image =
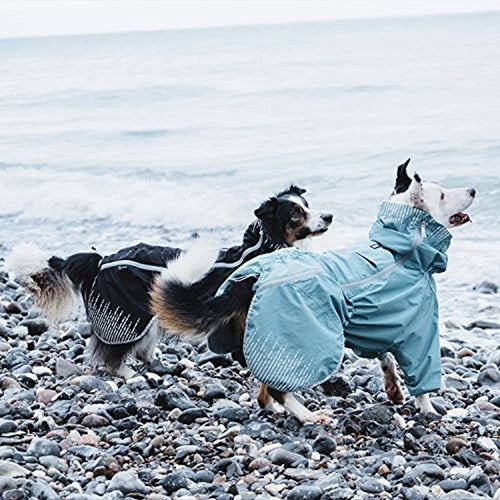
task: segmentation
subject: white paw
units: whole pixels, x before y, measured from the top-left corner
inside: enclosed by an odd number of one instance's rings
[[[310,413],[310,416],[308,416],[306,422],[317,423],[319,423],[325,425],[330,425],[332,422],[333,412],[323,409],[313,412]]]
[[[264,408],[269,411],[280,414],[284,412],[284,407],[275,401],[274,400],[270,400],[265,406]]]

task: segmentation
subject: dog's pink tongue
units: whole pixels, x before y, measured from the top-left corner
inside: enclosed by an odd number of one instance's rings
[[[449,220],[450,224],[455,225],[461,225],[471,221],[471,220],[468,214],[462,212],[458,212],[450,217]]]

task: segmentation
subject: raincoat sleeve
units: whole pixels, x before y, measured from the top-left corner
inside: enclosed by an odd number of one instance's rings
[[[391,350],[403,372],[405,383],[410,393],[414,396],[428,392],[440,390],[441,384],[441,360],[439,338],[438,313],[438,304],[433,292],[432,299],[422,300],[418,312],[407,327],[410,331],[406,334],[401,342],[397,344],[395,348]]]

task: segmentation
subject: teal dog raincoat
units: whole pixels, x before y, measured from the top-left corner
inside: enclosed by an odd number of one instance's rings
[[[254,295],[249,309],[243,344],[243,353],[250,369],[258,380],[277,390],[289,392],[310,388],[326,380],[339,367],[345,345],[364,357],[376,357],[386,352],[392,352],[403,372],[406,384],[411,394],[416,395],[439,389],[441,384],[441,372],[436,289],[433,273],[445,272],[451,235],[447,229],[438,223],[425,211],[405,205],[384,202],[369,235],[370,241],[341,251],[330,251],[319,254],[293,249],[285,249],[253,259],[232,274],[219,290],[219,295],[231,281],[239,281],[251,276],[255,278]]]

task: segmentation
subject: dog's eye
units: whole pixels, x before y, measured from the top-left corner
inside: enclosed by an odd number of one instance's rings
[[[301,219],[301,214],[297,212],[296,212],[292,214],[291,219],[292,221],[297,222]]]
[[[445,195],[442,191],[441,196],[441,202],[443,199],[444,201]]]

